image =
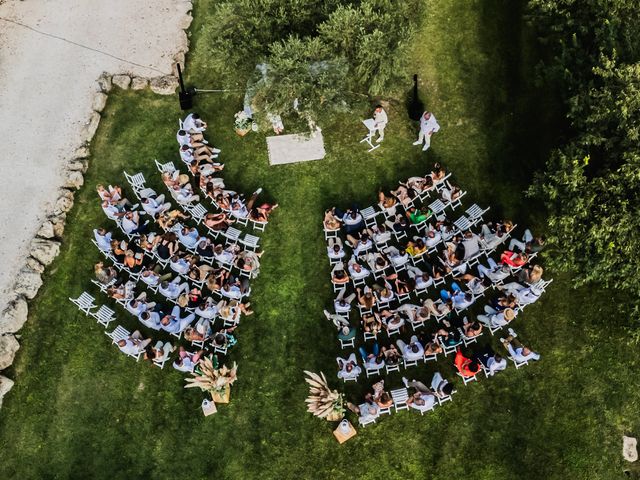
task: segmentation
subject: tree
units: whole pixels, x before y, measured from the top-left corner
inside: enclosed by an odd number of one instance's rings
[[[542,199],[549,210],[549,240],[558,248],[551,252],[550,263],[574,272],[577,285],[592,281],[628,294],[629,302],[620,306],[640,321],[640,258],[636,254],[640,239],[640,100],[640,12],[635,2],[624,0],[591,0],[578,3],[572,0],[531,0],[530,7],[543,43],[552,47],[552,59],[542,67],[549,67],[543,76],[560,82],[564,90],[573,135],[549,159],[544,173],[539,174],[529,193]]]

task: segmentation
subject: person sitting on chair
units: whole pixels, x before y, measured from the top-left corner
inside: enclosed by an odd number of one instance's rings
[[[461,352],[459,347],[456,352],[456,355],[454,360],[454,364],[459,373],[464,377],[470,378],[475,376],[479,372],[481,367],[477,361],[467,357]]]
[[[424,145],[422,149],[424,151],[428,150],[430,146],[432,134],[439,131],[440,127],[435,117],[431,112],[425,111],[422,116],[420,120],[420,128],[418,140],[413,143],[413,145],[421,145],[424,141]]]

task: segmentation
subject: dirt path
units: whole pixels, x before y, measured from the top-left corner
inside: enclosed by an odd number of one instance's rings
[[[10,0],[0,4],[0,137],[2,141],[0,168],[3,173],[3,186],[0,190],[0,309],[4,308],[15,273],[23,265],[30,242],[56,197],[57,188],[61,185],[63,166],[78,145],[78,135],[90,115],[93,96],[97,89],[95,81],[103,71],[153,77],[171,73],[172,56],[179,50],[191,2],[179,0],[111,0],[107,2],[72,0]]]

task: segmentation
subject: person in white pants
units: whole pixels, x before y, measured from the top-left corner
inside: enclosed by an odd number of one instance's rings
[[[381,105],[377,105],[374,111],[374,116],[373,114],[374,122],[374,131],[378,132],[379,136],[376,141],[378,144],[384,140],[384,130],[388,122],[388,118],[387,114]]]
[[[434,115],[430,112],[425,111],[422,116],[420,120],[420,128],[418,140],[413,143],[413,145],[421,145],[424,141],[424,145],[422,149],[424,151],[428,150],[430,146],[432,134],[439,131],[440,127]]]

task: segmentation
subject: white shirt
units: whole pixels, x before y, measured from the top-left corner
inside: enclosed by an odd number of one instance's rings
[[[193,118],[193,114],[189,114],[183,121],[182,126],[185,131],[190,132],[195,132],[199,133],[205,130],[205,128],[201,126],[202,123],[200,119],[197,120]]]
[[[420,130],[427,135],[430,131],[434,133],[439,131],[440,127],[434,115],[431,113],[429,120],[425,119],[424,114],[423,114],[420,120]]]
[[[146,213],[152,216],[155,216],[155,214],[164,210],[164,205],[159,205],[155,199],[148,197],[146,203],[144,200],[142,203],[142,207]]]
[[[205,309],[197,308],[195,311],[196,315],[197,315],[203,318],[210,319],[214,318],[218,313],[218,309],[216,305],[208,305]]]
[[[328,257],[332,259],[340,259],[344,257],[345,256],[345,252],[342,248],[337,252],[331,247],[327,247]]]
[[[106,216],[110,219],[114,220],[118,218],[116,215],[120,213],[119,209],[114,205],[110,204],[105,207],[103,206],[102,208]]]
[[[138,223],[135,221],[135,217],[131,218],[131,219],[124,217],[123,216],[122,223],[122,228],[126,233],[130,233],[138,227]]]
[[[436,231],[434,231],[434,235],[435,236],[431,237],[427,235],[424,240],[427,247],[430,248],[436,245],[441,241],[442,237],[440,233]]]
[[[186,274],[189,270],[189,262],[182,258],[180,258],[175,262],[170,262],[170,268],[176,272],[180,274]]]
[[[185,150],[180,149],[180,156],[183,161],[187,164],[191,164],[194,159],[193,151],[191,149]]]
[[[411,348],[411,344],[407,345],[403,354],[404,358],[409,361],[422,359],[424,356],[424,349],[420,342],[413,343],[418,347],[418,352],[413,352]]]
[[[100,235],[97,229],[94,229],[94,236],[100,250],[107,252],[111,251],[111,245],[110,245],[112,237],[112,233],[107,231],[104,235]]]
[[[121,347],[119,346],[120,350],[124,353],[130,355],[137,355],[140,351],[138,343],[134,343],[134,342],[131,338],[127,338],[126,341],[125,345]]]
[[[353,268],[354,264],[352,263],[351,263],[348,268],[351,275],[353,279],[359,279],[367,277],[370,273],[370,271],[364,267],[361,266],[361,268],[360,272],[358,272]]]
[[[517,363],[522,363],[529,360],[539,360],[540,356],[538,353],[532,351],[527,355],[522,355],[523,347],[518,347],[514,350],[510,343],[509,345],[508,343],[507,348],[510,354],[514,359]]]
[[[429,410],[434,406],[435,402],[435,395],[431,394],[427,392],[420,392],[420,398],[425,401],[423,405],[416,404],[415,401],[410,404],[411,407],[420,411]]]
[[[188,133],[182,136],[177,133],[176,137],[178,142],[181,145],[179,146],[186,145],[191,146],[190,141],[190,137]]]
[[[170,282],[167,286],[166,288],[163,288],[161,284],[158,290],[162,295],[163,295],[170,299],[176,298],[178,295],[178,289],[179,287],[177,283]]]
[[[336,313],[346,313],[350,311],[351,309],[351,304],[347,303],[343,304],[341,304],[339,300],[335,300],[334,302],[334,306]]]
[[[388,117],[386,112],[384,109],[380,109],[380,111],[374,111],[374,119],[376,128],[385,128],[385,127],[388,122]]]
[[[501,361],[497,362],[494,357],[489,357],[487,361],[487,367],[489,370],[490,375],[494,375],[497,372],[506,369],[507,363],[506,359],[502,358]]]
[[[139,316],[139,319],[142,324],[154,330],[160,330],[161,326],[160,321],[160,317],[159,313],[155,312],[149,312],[150,316],[148,320],[145,321],[142,317]]]
[[[185,235],[181,229],[178,233],[178,236],[181,243],[190,248],[194,248],[199,241],[199,235],[197,230],[189,230]]]

